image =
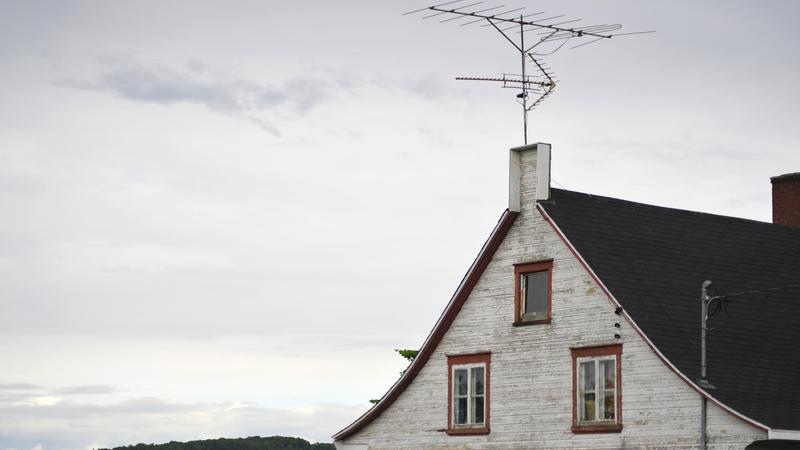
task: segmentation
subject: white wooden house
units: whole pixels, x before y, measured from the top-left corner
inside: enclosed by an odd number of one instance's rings
[[[511,150],[509,205],[423,345],[417,358],[377,405],[333,436],[338,450],[413,449],[701,448],[702,420],[708,449],[742,449],[759,440],[800,440],[800,289],[762,290],[800,282],[800,173],[773,178],[775,215],[780,225],[654,206],[550,188],[550,145],[540,143]],[[708,379],[715,389],[700,387],[700,288],[707,278],[719,292],[760,291],[735,297],[714,317],[708,343]],[[703,398],[708,408],[703,419]]]

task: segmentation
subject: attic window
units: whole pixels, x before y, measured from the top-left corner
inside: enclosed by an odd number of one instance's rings
[[[552,260],[532,263],[514,265],[515,277],[515,325],[521,325],[550,323],[552,308]]]
[[[449,396],[448,409],[449,415],[447,432],[452,435],[461,434],[489,434],[489,373],[491,356],[490,352],[477,354],[448,356],[448,384]]]
[[[576,433],[620,432],[622,428],[621,413],[621,359],[622,345],[608,345],[586,348],[572,349],[573,367],[573,422],[572,431]]]

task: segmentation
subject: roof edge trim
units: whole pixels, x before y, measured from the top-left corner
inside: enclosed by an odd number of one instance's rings
[[[556,233],[604,292],[615,307],[621,308],[622,315],[660,359],[687,384],[701,395],[707,398],[721,408],[735,417],[747,423],[768,432],[770,427],[746,416],[726,405],[714,397],[704,390],[683,373],[667,359],[638,325],[618,301],[559,227],[541,204],[537,203],[537,209]]]
[[[348,438],[367,425],[389,407],[410,384],[430,358],[441,340],[455,318],[510,229],[519,213],[506,209],[501,216],[497,224],[478,254],[420,349],[419,353],[403,374],[384,395],[379,402],[352,423],[332,436],[335,441]]]
[[[800,431],[796,430],[778,429],[770,429],[768,432],[768,440],[778,439],[800,441]]]

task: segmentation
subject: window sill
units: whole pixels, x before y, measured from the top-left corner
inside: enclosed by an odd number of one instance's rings
[[[476,428],[453,428],[446,430],[446,433],[451,436],[456,435],[485,435],[490,433],[490,430],[488,426],[484,427]]]
[[[588,424],[584,425],[572,425],[571,431],[576,434],[595,433],[618,433],[622,431],[622,424]]]
[[[549,319],[536,320],[520,321],[513,322],[513,326],[517,327],[534,325],[547,324],[551,323],[551,319],[547,318]]]

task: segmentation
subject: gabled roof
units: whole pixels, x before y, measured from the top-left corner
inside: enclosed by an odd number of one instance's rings
[[[540,206],[650,341],[678,370],[691,380],[699,379],[701,284],[710,279],[721,293],[734,293],[800,284],[800,228],[649,205],[552,188],[550,200],[540,202]],[[713,316],[707,342],[708,379],[717,389],[707,391],[710,395],[740,413],[772,428],[800,430],[800,287],[730,297],[728,308]]]
[[[614,301],[625,309],[624,314],[660,356],[697,390],[702,391],[694,382],[699,378],[700,288],[703,281],[710,280],[723,292],[729,293],[778,287],[800,283],[800,228],[655,206],[551,188],[551,199],[539,202],[538,208]],[[708,340],[708,378],[717,389],[707,391],[712,399],[756,426],[800,431],[800,322],[800,287],[734,297],[727,309],[714,317]],[[335,440],[345,439],[362,429],[389,407],[410,384],[433,353],[519,214],[506,209],[409,368],[376,405],[351,424],[333,436]]]

